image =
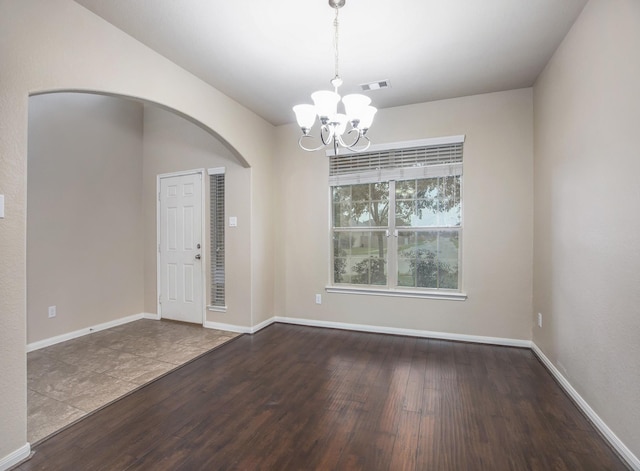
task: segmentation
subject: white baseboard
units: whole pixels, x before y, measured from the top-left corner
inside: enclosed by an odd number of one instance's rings
[[[57,336],[27,344],[27,352],[33,351],[86,335],[103,330],[145,318],[145,314],[140,313],[96,325]]]
[[[591,421],[604,437],[634,471],[640,471],[640,461],[606,424],[582,397],[535,343],[531,341],[531,347],[533,351],[565,391],[573,400],[581,410]]]
[[[480,336],[411,329],[388,327],[325,321],[298,318],[282,317],[275,317],[275,322],[318,327],[366,332],[398,335],[468,342],[505,346],[527,348],[531,348],[531,340],[526,340]]]
[[[527,348],[531,348],[531,341],[515,339],[457,334],[401,328],[375,326],[360,324],[353,324],[298,318],[276,316],[266,320],[252,327],[248,327],[229,324],[205,321],[204,327],[208,328],[224,330],[240,333],[253,334],[270,325],[276,322],[298,325],[356,331],[409,336],[489,344],[495,345]]]
[[[267,320],[260,323],[253,327],[241,326],[230,324],[207,321],[204,322],[203,326],[206,328],[222,330],[239,333],[253,334],[275,322],[275,318],[271,318]]]
[[[157,320],[161,320],[160,314],[150,313],[143,313],[143,317],[144,319]]]
[[[252,327],[252,334],[257,332],[263,329],[276,322],[276,318],[272,317]]]
[[[0,459],[0,471],[4,471],[14,466],[23,460],[29,457],[31,450],[30,443],[27,443],[11,453]]]
[[[221,323],[209,321],[205,321],[203,325],[206,328],[212,329],[223,330],[238,333],[251,333],[251,327],[240,326],[232,324]]]

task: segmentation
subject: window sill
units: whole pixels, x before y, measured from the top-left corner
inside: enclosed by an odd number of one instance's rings
[[[207,308],[209,311],[220,312],[227,312],[227,307],[226,305],[224,306],[207,306]]]
[[[379,288],[340,287],[340,286],[326,286],[324,290],[328,293],[349,294],[380,296],[399,297],[414,298],[435,299],[444,300],[463,301],[467,299],[466,293],[454,292],[436,292],[432,291],[404,290],[400,289],[394,290]]]

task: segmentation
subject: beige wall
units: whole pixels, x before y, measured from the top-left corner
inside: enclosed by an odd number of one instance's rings
[[[34,96],[29,99],[27,256],[27,343],[34,342],[142,312],[142,189],[142,131],[143,109],[140,103],[123,99],[87,94],[60,93]],[[57,316],[49,320],[46,309],[53,304],[57,307]]]
[[[275,232],[276,217],[280,209],[275,203],[274,193],[278,190],[274,187],[277,181],[274,171],[274,161],[281,156],[277,155],[271,159],[264,159],[251,166],[251,219],[252,223],[251,236],[252,269],[251,274],[251,298],[252,308],[250,325],[255,326],[276,316],[274,291],[275,277],[275,254],[274,249],[276,245]],[[268,151],[273,156],[273,147]]]
[[[640,213],[638,133],[640,122],[640,2],[633,0],[591,0],[534,86],[535,128],[535,253],[534,312],[543,313],[543,328],[534,327],[533,340],[567,378],[578,392],[636,456],[640,456],[640,314],[639,251]]]
[[[0,412],[0,460],[26,445],[26,194],[28,99],[30,94],[49,91],[95,91],[138,98],[171,109],[213,131],[233,149],[235,153],[251,165],[256,164],[253,173],[268,172],[262,161],[270,161],[273,142],[273,127],[244,107],[70,0],[0,0],[0,147],[0,194],[5,195],[5,218],[0,220],[0,386],[3,402]],[[258,254],[259,265],[251,266],[255,276],[267,276],[271,267],[268,254]],[[252,198],[268,198],[266,186],[262,185],[252,190]],[[269,224],[261,226],[268,235],[273,228]],[[253,175],[260,183],[267,178],[263,175]],[[250,249],[262,249],[260,245],[252,245]]]
[[[533,186],[532,164],[532,89],[519,90],[380,110],[370,134],[373,142],[379,143],[464,134],[464,222],[462,250],[462,285],[469,298],[465,301],[396,298],[324,293],[329,277],[329,230],[328,159],[320,152],[312,154],[300,150],[297,145],[298,129],[293,125],[279,127],[276,158],[278,225],[276,307],[278,315],[317,320],[526,340],[531,337]],[[315,293],[323,293],[323,305],[315,305]]]
[[[225,203],[226,221],[230,215],[238,217],[238,227],[230,228],[226,223],[225,232],[226,303],[228,308],[226,313],[208,312],[206,320],[249,327],[251,320],[251,260],[250,237],[251,222],[250,199],[251,169],[242,167],[231,153],[215,138],[197,126],[174,114],[151,105],[146,105],[144,113],[144,233],[145,312],[157,313],[157,261],[156,242],[157,220],[156,216],[157,174],[205,168],[225,167]],[[209,203],[206,197],[205,222],[206,236],[205,240],[206,248],[205,260],[208,288],[210,281],[208,242],[209,238]],[[208,196],[208,177],[203,188]],[[206,289],[207,304],[210,304],[209,288]]]

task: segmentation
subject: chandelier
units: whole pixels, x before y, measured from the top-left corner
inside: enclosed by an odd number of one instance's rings
[[[293,107],[297,122],[301,129],[302,134],[298,142],[303,150],[313,152],[332,145],[335,154],[337,154],[340,147],[356,151],[362,151],[368,149],[370,141],[366,134],[372,122],[377,109],[370,105],[371,99],[363,94],[351,94],[341,97],[338,93],[338,89],[343,82],[339,74],[339,61],[338,38],[339,24],[338,19],[339,9],[345,5],[345,0],[328,0],[329,5],[335,9],[334,30],[334,58],[335,72],[334,77],[330,82],[334,90],[320,90],[311,94],[311,98],[314,104],[300,104]],[[311,134],[311,129],[316,121],[316,116],[320,123],[320,140],[322,144],[314,148],[306,147],[304,142],[314,138]],[[344,113],[339,113],[337,108],[341,100],[344,108]]]

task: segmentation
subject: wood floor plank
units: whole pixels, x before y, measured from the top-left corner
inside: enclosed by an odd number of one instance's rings
[[[627,469],[529,350],[522,349],[276,324],[252,336],[243,336],[131,394],[36,446],[33,458],[19,466],[19,470],[297,470],[491,470],[552,470],[579,471]]]

